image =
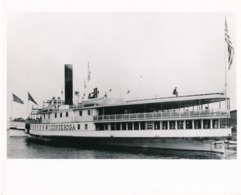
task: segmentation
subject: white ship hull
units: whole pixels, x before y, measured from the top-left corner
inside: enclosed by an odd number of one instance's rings
[[[208,151],[219,152],[224,152],[224,145],[222,141],[220,144],[216,144],[213,142],[228,138],[231,134],[231,129],[209,129],[207,130],[158,130],[118,131],[90,131],[92,130],[84,131],[66,131],[30,130],[29,134],[31,138],[41,140],[47,142],[56,142],[66,145],[66,144],[83,145],[112,146],[152,148],[170,149],[185,150]]]

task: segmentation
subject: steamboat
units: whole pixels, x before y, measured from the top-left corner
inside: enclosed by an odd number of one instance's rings
[[[61,100],[60,98],[48,100],[41,109],[32,111],[26,125],[26,132],[28,135],[28,139],[40,140],[46,142],[57,142],[63,144],[73,144],[118,147],[137,147],[166,149],[189,150],[223,152],[224,148],[223,144],[224,140],[231,139],[232,134],[230,124],[230,101],[228,96],[223,92],[200,93],[196,94],[167,97],[129,100],[119,99],[111,99],[106,97],[98,97],[98,90],[96,87],[93,92],[89,94],[88,98],[73,106],[73,66],[68,64],[65,67],[65,100]],[[211,108],[214,105],[220,104],[218,108]],[[221,104],[225,104],[223,109]]]

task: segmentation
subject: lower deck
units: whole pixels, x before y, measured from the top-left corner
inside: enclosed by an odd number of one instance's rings
[[[30,130],[40,130],[45,131],[43,130],[58,131],[76,131],[74,130],[80,131],[84,130],[101,131],[128,131],[151,130],[194,130],[217,129],[224,129],[230,127],[230,118],[223,118],[219,119],[213,118],[214,119],[210,119],[176,120],[172,120],[150,121],[145,121],[123,122],[105,122],[100,123],[92,121],[88,121],[84,122],[80,121],[57,123],[36,123],[30,124]]]

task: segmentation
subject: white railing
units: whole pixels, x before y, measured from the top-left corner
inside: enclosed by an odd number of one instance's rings
[[[94,117],[94,121],[127,121],[136,120],[162,119],[184,118],[207,117],[230,117],[230,111],[218,111],[208,110],[202,111],[204,110],[200,111],[179,111],[163,112],[143,113],[126,114],[108,115],[95,115]]]

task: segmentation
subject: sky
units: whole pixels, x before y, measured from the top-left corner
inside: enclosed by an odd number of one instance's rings
[[[180,95],[199,92],[223,91],[225,82],[225,60],[227,56],[224,39],[225,19],[225,13],[113,13],[81,13],[67,12],[51,13],[30,12],[14,13],[7,14],[7,71],[8,119],[12,112],[12,117],[27,117],[29,103],[29,110],[34,104],[26,100],[28,91],[41,107],[44,100],[50,99],[54,96],[61,96],[61,90],[64,86],[64,64],[73,64],[73,91],[80,91],[80,97],[84,92],[84,79],[87,83],[88,70],[87,66],[89,62],[91,79],[88,85],[89,90],[97,86],[102,97],[106,91],[109,98],[128,98],[132,99],[150,97],[172,96],[173,88],[177,87]],[[236,109],[236,62],[235,57],[230,70],[227,70],[227,93],[231,101],[231,110]],[[236,38],[235,15],[229,13],[227,20],[229,34],[234,47],[236,49]],[[24,101],[24,105],[12,102],[12,92]],[[127,90],[131,91],[127,96]]]

